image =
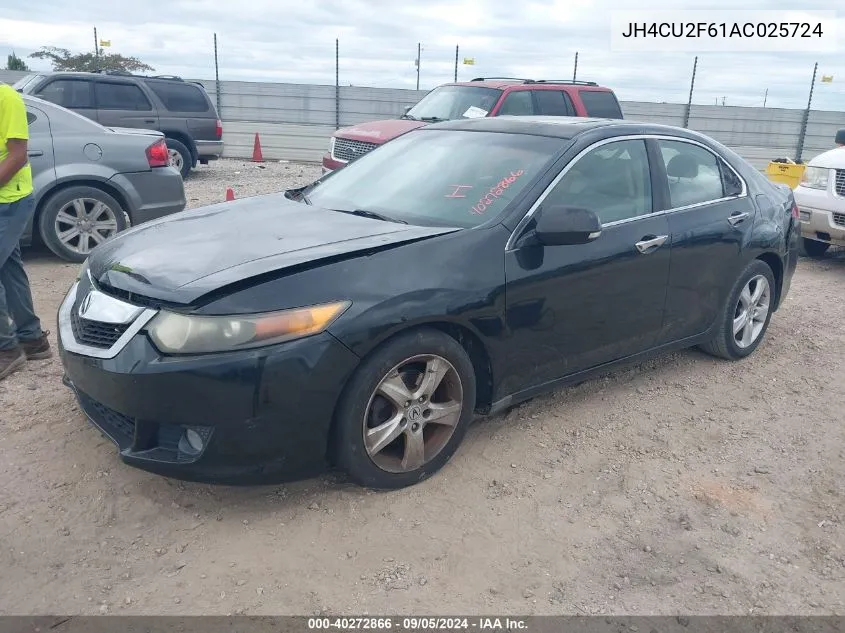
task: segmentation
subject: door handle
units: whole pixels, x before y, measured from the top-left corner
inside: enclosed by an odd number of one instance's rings
[[[28,157],[32,157],[43,156],[44,152],[41,150],[29,150],[27,153]]]
[[[660,236],[645,238],[635,244],[640,253],[644,253],[650,252],[658,247],[662,246],[668,238],[668,234]]]
[[[728,222],[733,226],[735,226],[743,221],[750,215],[746,212],[733,212],[728,218]]]
[[[147,123],[155,123],[155,120],[153,119],[145,119],[144,122]]]

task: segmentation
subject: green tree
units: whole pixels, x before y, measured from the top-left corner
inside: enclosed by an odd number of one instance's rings
[[[134,57],[128,57],[118,54],[105,54],[102,48],[99,52],[99,59],[93,52],[81,53],[71,53],[68,49],[46,46],[28,56],[33,58],[50,60],[54,71],[71,71],[94,72],[101,70],[133,72],[138,71],[151,71],[155,69]]]
[[[7,56],[6,70],[17,71],[28,71],[30,70],[26,63],[16,55],[14,51]]]

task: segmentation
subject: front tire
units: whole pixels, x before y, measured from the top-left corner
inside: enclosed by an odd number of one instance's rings
[[[473,414],[476,394],[476,379],[472,362],[464,349],[456,340],[437,330],[422,328],[398,336],[385,343],[366,359],[349,381],[339,402],[336,417],[338,463],[357,484],[378,489],[399,489],[422,481],[441,469],[450,459],[463,439]]]
[[[811,258],[821,258],[826,253],[830,246],[830,244],[807,238],[802,238],[802,245],[804,253]]]
[[[54,254],[67,261],[78,263],[85,261],[92,249],[114,235],[126,229],[128,225],[126,212],[114,197],[100,189],[88,186],[71,186],[52,194],[44,203],[39,218],[39,229],[42,240]]]
[[[774,305],[776,288],[774,276],[770,267],[760,259],[750,263],[739,277],[731,292],[720,321],[717,333],[712,340],[701,346],[704,351],[712,355],[729,360],[737,360],[748,356],[755,351],[761,342],[767,330]]]

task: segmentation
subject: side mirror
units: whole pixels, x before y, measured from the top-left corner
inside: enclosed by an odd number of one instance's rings
[[[407,114],[413,107],[413,105],[408,105],[403,108],[403,114]]]
[[[835,143],[841,146],[845,146],[845,128],[843,128],[838,130],[835,136]]]
[[[546,246],[585,244],[598,238],[601,233],[601,223],[597,215],[589,209],[559,205],[541,206],[536,222],[534,234],[537,243]]]

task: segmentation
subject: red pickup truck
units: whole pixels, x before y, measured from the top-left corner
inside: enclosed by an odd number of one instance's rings
[[[613,91],[594,82],[566,80],[538,80],[490,77],[442,85],[432,90],[399,118],[368,122],[337,130],[330,139],[329,151],[322,157],[323,173],[338,169],[382,144],[408,131],[431,123],[462,118],[490,117],[504,115],[533,115],[589,117],[622,119],[623,115],[618,101]]]

